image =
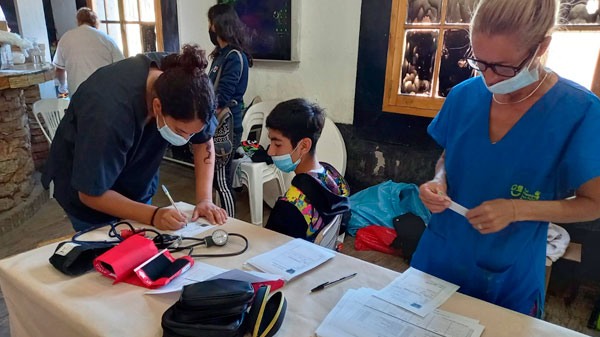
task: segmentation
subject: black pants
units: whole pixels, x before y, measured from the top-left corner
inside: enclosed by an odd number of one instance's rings
[[[225,165],[219,169],[215,167],[215,172],[213,182],[213,186],[218,192],[222,207],[226,210],[228,217],[235,217],[235,199],[232,187],[233,174],[232,169],[232,163],[235,151],[240,145],[242,131],[236,132],[234,130],[233,143],[233,151],[226,165]]]

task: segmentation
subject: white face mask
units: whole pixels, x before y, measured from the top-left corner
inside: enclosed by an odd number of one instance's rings
[[[179,135],[170,129],[167,125],[164,116],[161,116],[163,120],[164,126],[159,128],[158,119],[157,117],[156,120],[157,128],[162,137],[166,140],[171,144],[175,146],[181,146],[187,144],[190,138],[186,139]]]
[[[518,74],[513,77],[500,82],[490,86],[488,86],[481,71],[479,73],[484,83],[489,91],[494,94],[507,94],[512,93],[530,85],[538,81],[539,79],[539,74],[538,67],[530,71],[529,68],[532,64],[539,49],[539,45],[528,65],[523,68]]]

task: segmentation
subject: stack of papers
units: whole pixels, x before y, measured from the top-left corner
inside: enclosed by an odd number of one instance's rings
[[[302,239],[295,239],[285,244],[268,252],[267,252],[249,259],[246,263],[251,266],[263,272],[278,275],[287,282],[295,277],[316,267],[334,257],[335,255],[332,251]]]
[[[374,295],[383,300],[412,312],[423,317],[427,315],[446,301],[452,294],[458,290],[458,286],[425,273],[411,267],[402,274],[383,289]]]
[[[476,320],[437,309],[424,317],[418,315],[382,300],[376,296],[377,290],[363,288],[358,290],[348,290],[332,311],[328,315],[316,331],[317,337],[398,337],[479,337],[485,328]]]

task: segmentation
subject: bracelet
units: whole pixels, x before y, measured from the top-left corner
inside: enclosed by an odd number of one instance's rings
[[[153,226],[154,226],[154,220],[157,213],[159,209],[164,208],[162,207],[156,207],[156,209],[155,209],[151,218],[150,225]]]

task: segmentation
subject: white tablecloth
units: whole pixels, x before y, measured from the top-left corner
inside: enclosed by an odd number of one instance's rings
[[[76,277],[70,277],[62,274],[49,264],[48,259],[54,251],[57,244],[51,244],[0,261],[0,283],[9,312],[12,336],[118,336],[139,337],[163,336],[160,324],[162,313],[178,299],[179,293],[156,295],[144,295],[146,289],[123,283],[113,285],[111,280],[95,272]],[[307,273],[293,280],[282,289],[288,301],[288,310],[278,336],[308,337],[313,335],[317,327],[342,296],[347,289],[365,287],[381,289],[400,274],[396,272],[338,253],[335,258]],[[460,294],[456,292],[441,308],[445,310],[477,319],[486,327],[483,336],[584,336],[579,333]],[[225,268],[241,268],[243,263],[251,257],[274,248],[290,240],[292,238],[232,218],[222,228],[229,232],[242,233],[250,240],[249,250],[240,256],[221,258],[205,258],[198,261]],[[339,278],[352,272],[358,272],[358,276],[311,295],[308,290],[321,283]],[[228,250],[235,251],[243,244],[234,237],[225,248],[203,248],[208,252]]]

